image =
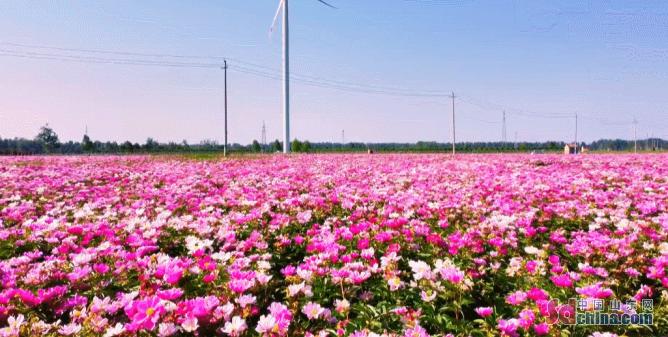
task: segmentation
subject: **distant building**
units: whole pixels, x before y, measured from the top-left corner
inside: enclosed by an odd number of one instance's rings
[[[587,147],[583,146],[578,150],[577,149],[577,145],[573,143],[569,143],[571,144],[566,144],[564,147],[564,154],[573,154],[584,153],[589,152],[589,149]]]

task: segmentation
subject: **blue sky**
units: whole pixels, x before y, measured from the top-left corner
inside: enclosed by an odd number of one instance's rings
[[[312,0],[291,0],[291,57],[293,73],[322,81],[344,82],[346,87],[390,87],[395,92],[414,94],[456,91],[458,141],[500,141],[502,112],[506,110],[508,139],[533,140],[573,140],[575,112],[579,114],[579,139],[632,138],[632,118],[638,118],[638,136],[668,136],[668,4],[663,1],[487,1],[465,0],[330,0],[338,9],[329,9]],[[281,137],[281,81],[248,73],[260,69],[266,74],[279,74],[281,49],[280,31],[270,36],[269,29],[278,0],[230,1],[128,1],[50,2],[0,1],[0,137],[31,136],[47,121],[64,140],[81,139],[86,124],[93,139],[142,142],[149,136],[161,141],[222,139],[223,71],[217,68],[170,67],[64,61],[68,59],[122,59],[217,64],[216,55],[230,58],[229,87],[230,141],[245,143],[260,138],[262,121],[266,123],[268,140]],[[450,136],[450,100],[446,97],[399,96],[319,87],[295,82],[292,87],[292,136],[313,141],[340,141],[344,128],[347,141],[448,141]],[[199,58],[170,58],[164,55],[195,56]],[[139,56],[135,54],[154,54],[162,56]]]

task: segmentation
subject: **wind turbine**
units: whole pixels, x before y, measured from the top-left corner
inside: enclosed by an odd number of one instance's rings
[[[288,0],[280,0],[279,4],[270,29],[272,33],[277,23],[278,17],[282,10],[283,27],[282,32],[283,56],[282,54],[283,66],[283,106],[284,128],[284,132],[283,153],[290,153],[290,120],[289,81],[289,21]],[[315,0],[331,8],[337,8],[322,0]]]

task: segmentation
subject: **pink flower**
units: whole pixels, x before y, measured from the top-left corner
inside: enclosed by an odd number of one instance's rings
[[[286,335],[290,324],[291,318],[292,317],[290,312],[286,306],[277,302],[273,302],[269,307],[270,315],[262,315],[259,320],[255,330],[265,336],[276,336],[274,335],[282,336]]]
[[[425,329],[420,326],[421,325],[416,325],[415,327],[407,329],[406,330],[404,334],[404,337],[428,337],[430,336]]]
[[[509,320],[501,319],[498,321],[497,328],[501,331],[504,336],[515,337],[519,336],[518,335],[517,330],[519,327],[519,322],[518,320],[513,318],[514,319],[507,319]]]
[[[307,317],[310,320],[314,319],[318,319],[320,315],[324,312],[324,308],[322,308],[319,304],[311,302],[308,302],[302,309],[302,313],[304,313]]]
[[[441,269],[440,273],[442,278],[454,284],[458,284],[462,282],[465,276],[464,272],[458,269],[453,267],[454,268],[445,268]]]
[[[335,299],[335,310],[339,313],[344,313],[348,311],[350,307],[350,303],[346,299],[342,299],[342,300],[337,299],[336,301]]]
[[[491,307],[479,307],[475,309],[475,311],[479,316],[483,317],[487,317],[492,315],[493,313],[493,308]]]
[[[521,291],[517,291],[508,295],[506,298],[506,302],[512,305],[518,305],[522,303],[527,299],[527,295],[525,292]]]
[[[157,292],[157,296],[162,299],[164,300],[171,301],[175,300],[179,298],[183,295],[183,290],[182,290],[178,288],[170,288],[172,289],[162,290]]]
[[[312,215],[312,211],[310,210],[306,210],[308,211],[300,212],[297,215],[297,219],[300,224],[304,224],[311,220]]]
[[[520,311],[519,318],[520,316],[519,321],[520,326],[526,330],[528,330],[534,322],[535,318],[535,316],[534,312],[528,309],[527,309]]]
[[[236,300],[239,305],[243,308],[247,306],[256,302],[256,297],[252,295],[246,294],[241,296]]]

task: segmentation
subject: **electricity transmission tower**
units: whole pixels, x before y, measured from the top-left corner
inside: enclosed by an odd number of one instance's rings
[[[266,128],[265,123],[263,120],[261,132],[261,137],[262,151],[263,153],[265,149],[267,144],[266,143]]]

